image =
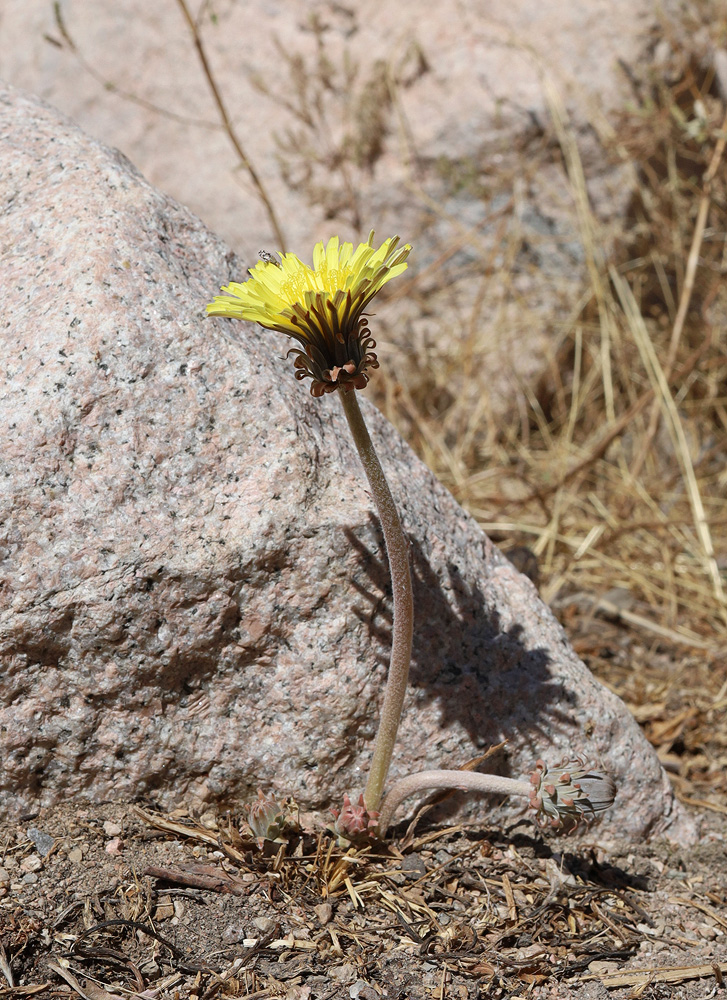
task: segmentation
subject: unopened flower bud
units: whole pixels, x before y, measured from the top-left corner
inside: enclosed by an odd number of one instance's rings
[[[246,819],[247,824],[251,832],[260,845],[266,840],[274,841],[280,837],[286,822],[286,815],[285,810],[273,796],[267,797],[258,789],[258,799],[249,807]]]
[[[530,796],[530,805],[536,812],[536,820],[540,826],[571,832],[582,823],[589,825],[602,813],[612,805],[616,794],[616,785],[611,777],[582,755],[575,758],[565,759],[553,768],[549,768],[542,760],[538,760],[530,781],[533,787]]]
[[[345,839],[350,840],[375,828],[378,824],[379,812],[374,810],[370,811],[366,808],[363,795],[359,796],[358,803],[354,805],[347,794],[344,794],[342,810],[330,809],[335,819],[335,829],[339,836]]]

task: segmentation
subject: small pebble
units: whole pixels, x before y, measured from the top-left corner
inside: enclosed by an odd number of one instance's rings
[[[421,856],[416,854],[410,854],[405,857],[401,863],[400,870],[414,877],[420,877],[426,874],[426,866],[425,862]],[[451,856],[445,852],[441,852],[444,856],[446,860],[451,860]]]
[[[257,917],[253,918],[254,925],[264,934],[270,933],[276,927],[276,922],[271,918],[262,916],[264,917]]]
[[[335,980],[344,985],[351,984],[355,982],[357,978],[357,971],[353,965],[346,963],[339,966],[331,968],[329,971],[330,978]]]
[[[174,915],[174,907],[170,896],[166,895],[160,898],[154,914],[156,919],[161,921],[172,918]]]
[[[68,854],[68,860],[74,863],[80,863],[83,859],[83,852],[80,847],[76,846],[71,849]]]
[[[39,880],[39,876],[34,872],[29,872],[22,877],[22,883],[26,885],[31,885],[37,883]]]
[[[21,862],[20,867],[22,871],[30,873],[36,872],[41,869],[43,864],[39,854],[31,854]]]
[[[217,831],[218,829],[216,809],[209,809],[200,816],[200,822],[202,826],[209,830]]]
[[[227,925],[222,933],[223,940],[228,944],[235,944],[240,942],[245,938],[244,926],[240,923],[234,923]]]
[[[321,925],[324,926],[328,924],[332,918],[333,914],[333,907],[329,902],[325,902],[314,907],[314,911]]]
[[[35,845],[40,855],[44,857],[48,855],[52,849],[55,843],[54,838],[48,834],[36,828],[32,827],[27,830],[27,836]]]
[[[117,823],[108,819],[103,825],[103,829],[106,835],[111,838],[118,837],[122,834],[122,827]]]
[[[517,949],[516,956],[517,961],[522,961],[543,955],[546,950],[542,944],[534,943],[533,944]]]
[[[115,837],[108,841],[105,846],[105,851],[111,855],[120,855],[122,850],[122,841],[120,837]]]
[[[11,877],[9,872],[4,868],[0,867],[0,884],[5,884],[11,882]]]
[[[620,968],[617,962],[605,960],[594,960],[588,966],[589,972],[596,975],[601,975],[607,973],[616,971]]]
[[[697,930],[699,937],[710,940],[713,940],[720,935],[720,931],[708,924],[704,923],[698,925]]]
[[[636,926],[637,931],[643,935],[649,937],[658,935],[658,930],[652,926],[644,923],[638,923]]]
[[[352,1000],[379,1000],[379,994],[367,983],[363,980],[359,979],[349,988],[349,995]]]

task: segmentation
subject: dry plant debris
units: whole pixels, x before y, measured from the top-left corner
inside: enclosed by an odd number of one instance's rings
[[[41,856],[23,825],[0,826],[0,972],[6,982],[0,996],[79,996],[91,1000],[130,996],[149,998],[280,997],[302,1000],[313,997],[461,997],[572,996],[596,981],[610,988],[706,979],[716,984],[727,971],[727,855],[723,839],[693,858],[666,848],[614,858],[594,846],[568,849],[563,841],[548,843],[525,824],[504,833],[460,826],[406,831],[398,842],[341,850],[327,834],[302,832],[285,843],[265,843],[262,850],[241,836],[231,817],[162,815],[150,809],[103,806],[77,814],[70,806],[35,817],[53,846]]]

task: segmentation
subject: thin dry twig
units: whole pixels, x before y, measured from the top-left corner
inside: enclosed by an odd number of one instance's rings
[[[725,638],[723,531],[727,363],[717,324],[724,308],[719,276],[725,268],[720,246],[724,215],[724,180],[716,164],[725,158],[712,146],[725,112],[711,103],[700,132],[687,119],[696,94],[690,77],[683,85],[687,118],[669,104],[680,100],[677,83],[661,89],[657,115],[650,106],[601,134],[614,145],[634,185],[633,217],[624,218],[622,234],[607,236],[613,272],[638,295],[641,326],[637,331],[605,264],[603,230],[590,205],[576,137],[556,93],[549,96],[557,145],[542,148],[548,167],[562,166],[569,182],[585,264],[582,290],[567,319],[552,328],[553,347],[540,379],[516,378],[516,398],[506,407],[478,372],[497,377],[498,357],[480,327],[483,305],[499,316],[496,296],[507,297],[526,268],[514,216],[519,202],[518,188],[497,224],[503,226],[496,263],[483,236],[468,239],[468,253],[481,253],[479,284],[472,312],[457,318],[466,335],[449,354],[436,342],[431,349],[431,373],[416,358],[417,342],[394,377],[384,375],[387,411],[464,506],[509,549],[525,543],[538,559],[542,592],[546,601],[588,591],[595,602],[616,586],[629,592],[636,606],[626,608],[619,621],[635,633],[719,654]],[[693,188],[692,173],[703,157],[714,221],[692,248],[700,263],[688,276],[693,288],[688,329],[671,297],[672,287],[682,288],[680,247],[694,235],[681,221],[694,216],[705,187]],[[655,406],[669,409],[668,436],[655,437],[637,477],[634,459],[649,438],[649,415]],[[657,358],[669,385],[680,387],[669,404],[651,359]],[[452,248],[467,245],[452,225]],[[666,185],[658,171],[671,171]]]
[[[176,0],[189,27],[200,62],[225,130],[264,207],[274,233],[278,249],[284,252],[286,245],[284,234],[271,199],[259,174],[242,146],[231,119],[211,68],[197,23],[191,14],[185,0]]]
[[[212,122],[179,114],[143,98],[132,92],[120,87],[101,73],[87,60],[71,35],[62,12],[60,0],[54,0],[53,6],[55,25],[63,41],[62,43],[49,35],[44,36],[49,43],[61,49],[64,43],[73,54],[82,69],[101,85],[105,91],[167,119],[183,124],[218,132],[223,126],[218,122]]]
[[[700,978],[714,977],[719,984],[718,974],[727,973],[727,963],[711,963],[676,967],[672,968],[650,967],[636,970],[609,972],[579,977],[579,982],[585,982],[599,980],[609,989],[614,989],[629,986],[637,987],[653,983],[677,983]]]
[[[167,832],[178,834],[191,839],[218,846],[220,836],[209,833],[200,827],[190,827],[165,818],[159,815],[150,813],[135,805],[132,810],[145,822]]]

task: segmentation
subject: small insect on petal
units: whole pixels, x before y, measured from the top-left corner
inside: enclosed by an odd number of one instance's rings
[[[263,262],[272,264],[278,267],[282,267],[280,261],[275,258],[273,254],[265,250],[260,249],[258,252],[259,257]]]

